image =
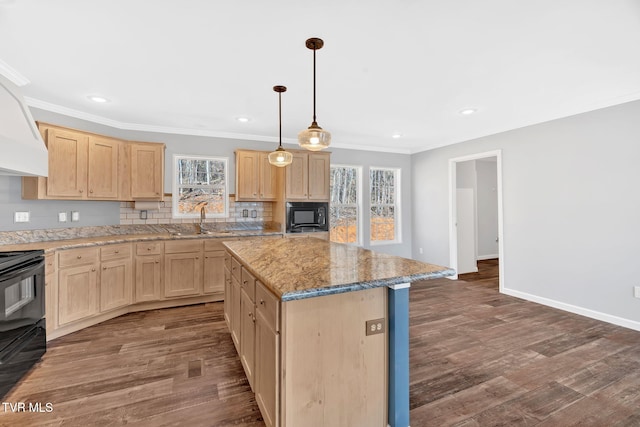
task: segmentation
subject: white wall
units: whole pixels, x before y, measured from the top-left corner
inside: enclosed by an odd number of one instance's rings
[[[503,254],[505,292],[640,330],[640,300],[633,297],[632,286],[639,286],[640,268],[640,191],[636,188],[640,181],[640,101],[637,101],[412,155],[412,181],[421,184],[413,186],[413,253],[416,258],[444,265],[449,264],[448,219],[448,161],[452,158],[498,149],[502,150],[503,217],[504,223]],[[417,252],[420,247],[424,248],[424,255]]]
[[[487,160],[475,160],[476,167],[477,187],[477,255],[478,259],[482,259],[497,258],[499,254],[497,238],[498,236],[498,210],[497,187],[497,165],[494,157],[492,157],[493,161]]]

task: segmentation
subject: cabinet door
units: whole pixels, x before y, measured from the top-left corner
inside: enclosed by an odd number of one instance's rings
[[[46,328],[48,335],[57,328],[57,313],[58,309],[57,304],[58,296],[56,263],[55,258],[55,254],[47,254],[45,257],[45,306]]]
[[[164,263],[164,296],[168,298],[195,295],[202,293],[202,271],[203,265],[201,253],[189,252],[191,253],[179,253],[165,254]]]
[[[269,163],[268,156],[269,153],[260,153],[260,199],[265,201],[276,200],[278,193],[277,177],[278,173],[278,167],[274,166]]]
[[[228,328],[231,330],[231,274],[229,269],[225,267],[224,273],[225,277],[224,304],[224,317]]]
[[[71,322],[92,316],[98,312],[97,281],[97,264],[89,264],[75,267],[65,268],[59,270],[58,291],[58,324],[62,326]]]
[[[236,153],[236,200],[259,200],[259,171],[260,153],[253,151],[244,151],[238,150]]]
[[[329,201],[330,193],[330,153],[308,153],[308,183],[309,187],[308,198],[310,200],[323,201]]]
[[[230,307],[231,315],[230,319],[231,329],[230,327],[232,339],[238,353],[240,353],[240,322],[241,288],[240,281],[236,277],[232,275]]]
[[[164,162],[164,144],[152,144],[132,143],[130,147],[131,189],[131,195],[132,199],[155,199],[160,200],[163,196]]]
[[[134,299],[136,303],[140,302],[161,300],[162,296],[161,292],[162,286],[162,259],[161,255],[148,255],[146,256],[136,256],[135,261],[135,295]]]
[[[46,136],[48,157],[47,197],[63,197],[86,198],[88,137],[82,134],[56,129],[46,129]]]
[[[279,402],[278,397],[280,392],[279,369],[279,362],[280,356],[279,351],[280,345],[279,343],[280,335],[273,330],[261,312],[257,310],[256,314],[255,333],[255,352],[257,356],[255,360],[254,387],[256,400],[259,407],[265,423],[267,427],[271,427],[279,425],[278,409]]]
[[[254,302],[244,290],[241,290],[240,325],[240,354],[241,362],[244,368],[247,378],[252,389],[254,389],[255,338],[255,309]]]
[[[117,260],[102,262],[102,266],[100,280],[100,311],[102,312],[132,304],[133,289],[132,280],[132,262],[130,258]]]
[[[285,191],[287,200],[306,200],[308,197],[308,157],[307,153],[293,152],[293,159],[291,164],[286,167],[286,180]]]
[[[118,160],[119,142],[111,139],[96,137],[89,137],[88,150],[88,174],[87,178],[88,186],[88,197],[100,199],[118,199]]]
[[[225,253],[222,249],[218,251],[211,251],[205,252],[203,287],[203,292],[206,294],[216,293],[223,294],[225,290]]]

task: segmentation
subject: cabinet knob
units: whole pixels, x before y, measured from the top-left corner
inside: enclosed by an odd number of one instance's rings
[[[148,247],[147,250],[150,251],[151,249],[151,247]]]
[[[103,267],[103,270],[106,270],[107,268],[108,267]]]
[[[119,250],[115,250],[115,253],[118,254],[119,252]]]
[[[199,256],[196,256],[195,259],[199,259]]]
[[[247,280],[244,280],[243,283],[244,284],[246,285],[248,282]]]
[[[81,193],[83,193],[83,190],[81,189],[78,191]]]
[[[90,192],[91,193],[95,192],[91,189]]]
[[[261,299],[259,303],[259,304],[264,306],[265,305],[265,301]]]
[[[159,193],[158,192],[154,193],[157,195],[155,196],[159,196]]]
[[[155,261],[156,264],[160,263],[158,262],[160,261]]]
[[[94,272],[97,270],[94,268],[92,268],[91,271]]]
[[[79,255],[78,254],[77,259],[81,259],[82,257],[83,256]]]

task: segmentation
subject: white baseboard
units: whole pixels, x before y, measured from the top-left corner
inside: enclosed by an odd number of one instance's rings
[[[477,260],[484,260],[493,259],[497,259],[499,258],[499,254],[490,254],[488,255],[481,255],[477,256]]]
[[[555,308],[594,319],[606,322],[631,329],[638,331],[640,331],[640,322],[631,320],[600,312],[542,297],[511,289],[503,288],[502,293]]]

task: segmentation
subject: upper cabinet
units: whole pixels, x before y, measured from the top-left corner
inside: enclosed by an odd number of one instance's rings
[[[161,199],[163,195],[164,165],[164,144],[146,143],[130,143],[131,187],[131,198],[135,200],[140,199]]]
[[[122,200],[149,199],[161,200],[163,195],[164,144],[144,143],[132,143],[102,136],[46,124],[38,123],[39,128],[48,150],[49,177],[22,177],[22,198],[27,199],[94,200]]]
[[[291,153],[293,154],[293,160],[292,164],[286,167],[286,175],[285,196],[286,200],[300,200],[329,201],[330,191],[329,192],[330,168],[330,153],[326,152],[301,152],[296,151]]]
[[[278,168],[270,164],[268,160],[268,152],[245,150],[236,150],[236,201],[273,201],[278,199],[278,189],[279,175]]]

